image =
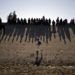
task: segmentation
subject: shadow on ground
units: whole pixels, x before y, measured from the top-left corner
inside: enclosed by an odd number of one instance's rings
[[[64,40],[65,45],[66,43],[66,39],[68,39],[71,43],[70,29],[69,31],[70,27],[75,35],[75,26],[73,27],[71,27],[68,25],[61,26],[63,25],[59,26],[53,26],[49,25],[51,26],[47,25],[48,26],[42,25],[35,25],[37,26],[33,25],[5,25],[5,34],[0,34],[0,43],[2,40],[7,41],[5,40],[10,41],[11,38],[12,42],[13,43],[16,38],[16,42],[19,38],[20,39],[20,43],[23,41],[27,42],[25,41],[32,42],[32,43],[38,39],[36,38],[38,38],[44,42],[48,43],[48,42],[52,40],[52,35],[56,40],[56,34],[58,34],[60,42],[62,40]]]

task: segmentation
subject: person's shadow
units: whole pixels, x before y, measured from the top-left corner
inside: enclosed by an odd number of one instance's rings
[[[71,43],[71,38],[69,28],[67,24],[64,26],[64,31],[67,38]]]
[[[36,56],[35,61],[35,65],[39,66],[41,63],[43,58],[42,51],[41,53],[41,57],[39,59],[39,51],[36,51]]]
[[[0,43],[3,39],[5,34],[5,24],[4,26],[1,22],[0,27]]]
[[[66,43],[65,34],[64,27],[62,19],[60,19],[60,21],[58,25],[57,26],[57,30],[60,40],[61,42],[63,38],[65,45]]]
[[[56,38],[56,30],[55,21],[53,19],[52,24],[52,33],[54,34],[54,38]]]

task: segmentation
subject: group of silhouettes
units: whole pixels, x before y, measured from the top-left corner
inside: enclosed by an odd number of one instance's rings
[[[41,18],[31,18],[25,19],[27,18],[22,19],[21,17],[21,19],[17,18],[17,16],[15,12],[14,10],[14,12],[9,14],[7,20],[7,24],[12,25],[10,24],[16,25],[20,25],[18,24],[23,25],[43,25],[48,26],[46,25],[51,26],[52,24],[52,28],[55,34],[56,30],[55,31],[56,27],[67,26],[74,26],[75,28],[75,19],[71,19],[69,23],[68,24],[68,19],[64,19],[63,21],[62,17],[60,20],[59,17],[55,20],[57,21],[53,20],[49,19],[51,18],[48,19],[44,17],[46,16],[44,16]],[[2,30],[3,28],[4,32],[5,34],[5,25],[3,25],[2,20],[0,17],[0,30]]]
[[[41,18],[27,18],[29,19],[23,18],[25,19],[21,18],[21,20],[19,17],[18,19],[15,11],[9,14],[7,19],[7,23],[12,24],[17,24],[30,25],[54,25],[52,26],[57,25],[57,26],[60,25],[67,25],[65,24],[74,25],[75,24],[75,20],[73,19],[72,18],[68,24],[68,20],[66,19],[63,20],[62,17],[60,20],[59,17],[55,20],[57,21],[51,20],[50,18],[48,19],[44,17],[46,16],[44,16]],[[1,17],[0,20],[0,26],[2,22],[2,21]]]

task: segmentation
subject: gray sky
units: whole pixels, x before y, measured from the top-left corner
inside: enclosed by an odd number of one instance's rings
[[[16,11],[17,17],[22,18],[30,18],[28,17],[33,18],[31,17],[36,18],[36,17],[41,18],[43,16],[45,16],[47,18],[56,19],[59,15],[59,17],[64,19],[65,18],[69,18],[67,19],[74,18],[75,16],[75,8],[74,10],[75,4],[75,0],[0,0],[0,16],[3,20],[3,22],[6,22],[7,20],[7,16],[8,16],[10,12]]]

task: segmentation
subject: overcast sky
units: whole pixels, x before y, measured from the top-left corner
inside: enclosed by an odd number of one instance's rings
[[[30,18],[32,17],[35,18],[33,17],[37,18],[35,17],[41,18],[43,15],[47,18],[56,19],[59,15],[60,19],[62,16],[63,20],[65,18],[71,19],[69,18],[74,18],[75,16],[75,0],[0,0],[0,17],[2,18],[3,22],[6,22],[7,20],[7,16],[8,16],[10,12],[16,11],[17,17],[22,18],[20,17],[25,18],[29,18],[30,16]]]

